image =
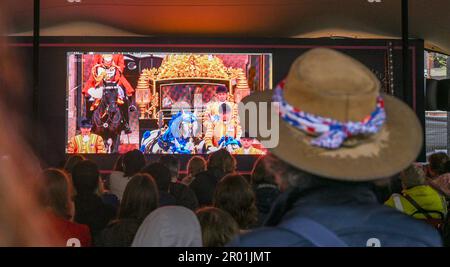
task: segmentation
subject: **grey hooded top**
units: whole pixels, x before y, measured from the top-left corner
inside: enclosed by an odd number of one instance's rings
[[[202,247],[202,242],[201,227],[195,214],[190,210],[181,206],[165,206],[157,209],[148,215],[139,228],[132,243],[132,247]]]

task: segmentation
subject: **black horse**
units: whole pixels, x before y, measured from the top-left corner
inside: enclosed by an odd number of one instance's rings
[[[124,119],[119,106],[117,102],[118,92],[118,87],[114,85],[110,86],[105,86],[103,90],[101,102],[97,108],[93,113],[92,117],[93,125],[93,132],[103,137],[108,152],[113,153],[117,153],[119,149],[121,132],[124,128]],[[110,143],[109,139],[111,139],[113,143]],[[111,147],[111,149],[107,148]]]

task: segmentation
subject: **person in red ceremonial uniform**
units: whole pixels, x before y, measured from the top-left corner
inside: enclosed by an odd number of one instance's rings
[[[42,183],[39,192],[39,197],[41,204],[47,211],[47,215],[50,225],[55,231],[57,235],[58,244],[62,246],[67,246],[84,247],[91,246],[91,236],[89,226],[82,224],[74,223],[73,219],[75,212],[74,202],[72,200],[73,191],[72,187],[72,183],[68,175],[64,172],[58,169],[51,168],[43,171],[40,175],[39,179]]]
[[[117,87],[118,91],[118,97],[117,102],[120,107],[125,120],[125,133],[132,133],[128,123],[129,119],[128,112],[129,102],[128,98],[132,96],[134,92],[134,90],[123,74],[125,67],[124,58],[123,54],[102,54],[104,55],[96,54],[93,63],[94,64],[91,70],[91,75],[83,88],[82,93],[87,99],[87,105],[88,113],[93,112],[98,106],[100,104],[104,88],[111,87]]]
[[[80,124],[81,134],[75,136],[70,139],[68,143],[67,152],[69,154],[77,154],[98,153],[106,153],[105,145],[102,137],[96,134],[91,133],[92,123],[87,119],[83,119]]]

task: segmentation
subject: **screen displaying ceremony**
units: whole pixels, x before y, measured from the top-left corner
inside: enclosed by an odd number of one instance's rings
[[[149,52],[121,53],[96,53],[72,52],[67,54],[67,117],[66,124],[67,139],[66,154],[79,153],[125,153],[136,148],[147,154],[207,154],[224,148],[234,154],[253,155],[264,154],[265,150],[259,142],[248,135],[240,126],[238,112],[238,104],[241,99],[255,91],[262,91],[272,88],[272,55],[268,53],[249,54],[235,53],[153,53]]]

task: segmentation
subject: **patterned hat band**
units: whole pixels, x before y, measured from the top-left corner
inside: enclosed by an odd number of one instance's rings
[[[274,90],[273,97],[273,102],[279,102],[279,112],[281,119],[282,119],[294,127],[308,134],[319,136],[311,140],[311,144],[318,147],[329,149],[335,149],[340,148],[346,139],[356,135],[369,135],[379,132],[386,119],[386,115],[384,107],[384,101],[382,97],[378,95],[376,108],[373,112],[361,121],[357,122],[350,121],[346,122],[342,122],[329,118],[322,117],[305,112],[288,104],[284,98],[284,82],[280,82]]]

